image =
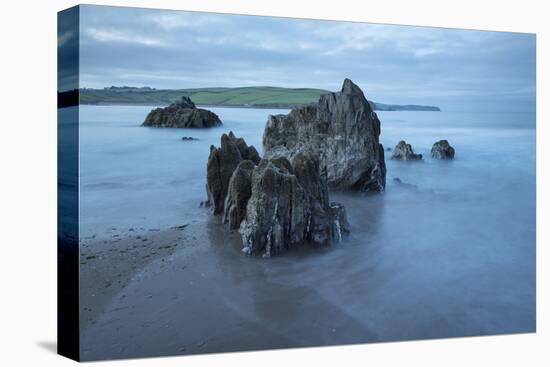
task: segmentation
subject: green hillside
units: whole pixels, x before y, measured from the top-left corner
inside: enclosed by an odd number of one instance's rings
[[[329,93],[328,91],[319,89],[299,88],[295,89],[274,87],[252,87],[230,88],[204,88],[168,90],[145,88],[112,87],[104,89],[81,89],[80,94],[80,104],[168,104],[177,100],[183,95],[188,96],[198,105],[235,106],[266,107],[288,107],[316,102],[321,94]]]
[[[264,86],[266,87],[212,88],[172,89],[157,89],[146,87],[139,88],[131,87],[113,87],[101,89],[92,89],[86,88],[80,90],[80,104],[89,105],[107,104],[112,105],[167,105],[178,100],[184,95],[190,97],[196,105],[210,106],[243,107],[268,108],[287,108],[317,102],[320,95],[330,92],[326,90],[307,88],[285,88]],[[408,105],[404,106],[370,102],[374,109],[390,111],[399,110],[430,111],[439,111],[439,107],[429,106]]]

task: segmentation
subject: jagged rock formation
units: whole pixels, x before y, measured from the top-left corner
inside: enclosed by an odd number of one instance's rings
[[[415,154],[413,150],[411,145],[402,140],[396,146],[393,151],[391,158],[393,160],[402,160],[407,161],[422,160],[422,154]]]
[[[251,195],[252,179],[252,172],[256,166],[254,162],[250,160],[243,160],[237,166],[230,179],[228,187],[228,192],[226,197],[224,206],[223,223],[228,224],[231,230],[238,229],[242,221],[246,215],[246,210],[248,201]]]
[[[291,158],[298,153],[308,151],[319,156],[321,172],[326,175],[328,185],[334,188],[367,191],[383,191],[385,187],[386,168],[384,158],[384,149],[379,142],[380,128],[380,121],[359,87],[350,80],[345,78],[341,91],[322,95],[316,105],[295,108],[287,115],[269,116],[264,132],[263,143],[266,158],[285,157]]]
[[[345,208],[341,204],[329,202],[328,187],[366,191],[383,191],[386,183],[386,171],[383,146],[379,143],[380,121],[360,89],[350,80],[346,78],[340,92],[331,93],[321,96],[317,104],[292,109],[288,115],[269,116],[264,132],[263,141],[265,156],[261,161],[256,150],[232,134],[222,136],[220,149],[212,146],[207,165],[207,184],[208,202],[214,214],[224,214],[222,220],[232,229],[239,228],[243,242],[245,253],[270,256],[304,243],[322,246],[341,241],[350,229]]]
[[[454,157],[455,153],[455,149],[451,146],[450,145],[447,140],[441,140],[433,144],[431,151],[431,156],[437,159],[448,160],[452,160]]]
[[[259,163],[260,159],[259,154],[253,146],[248,146],[243,138],[237,138],[232,132],[221,135],[221,146],[217,148],[213,146],[210,147],[210,154],[207,163],[207,178],[206,189],[208,197],[207,204],[211,209],[214,214],[223,214],[225,201],[228,191],[229,183],[233,173],[241,161],[246,160],[250,160],[255,164]]]
[[[248,202],[245,220],[241,223],[240,230],[244,245],[243,252],[250,254],[262,254],[266,256],[274,255],[292,247],[306,242],[318,245],[327,245],[333,242],[341,241],[343,235],[349,232],[349,225],[344,207],[339,204],[330,204],[326,181],[321,177],[320,172],[319,160],[315,154],[299,152],[292,159],[292,164],[287,158],[283,157],[262,160],[252,173],[251,195]]]
[[[222,123],[216,114],[208,110],[197,108],[196,107],[189,97],[183,96],[180,101],[173,103],[167,107],[163,108],[157,108],[151,111],[147,116],[142,126],[155,127],[182,128],[206,128],[220,126]]]

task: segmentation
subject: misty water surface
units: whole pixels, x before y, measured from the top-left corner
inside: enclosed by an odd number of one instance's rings
[[[313,254],[301,251],[292,252],[279,258],[262,261],[248,259],[239,252],[238,244],[225,249],[221,266],[212,267],[211,277],[223,282],[229,298],[246,284],[253,287],[256,305],[272,298],[267,282],[278,292],[301,289],[315,290],[315,297],[329,303],[361,328],[356,338],[351,331],[338,342],[394,340],[535,331],[535,115],[527,113],[378,112],[382,125],[381,144],[392,148],[403,138],[425,157],[424,162],[394,162],[389,159],[391,152],[386,152],[387,190],[380,195],[332,194],[331,200],[343,202],[347,208],[352,234],[343,243]],[[210,144],[219,145],[220,134],[231,130],[261,151],[261,140],[267,114],[288,111],[228,108],[212,108],[223,120],[224,127],[207,130],[146,128],[139,126],[151,107],[83,106],[80,111],[81,235],[101,237],[113,226],[122,232],[134,227],[161,228],[188,223],[206,223],[212,220],[207,210],[198,206],[205,197],[205,171]],[[450,162],[433,160],[429,155],[430,146],[439,139],[448,139],[456,150],[456,159]],[[284,329],[285,322],[255,310],[266,325]],[[285,307],[299,307],[314,299],[301,293],[300,299],[289,299]],[[236,301],[244,310],[250,292],[244,291]],[[194,136],[199,141],[181,141],[182,136]],[[397,185],[393,180],[396,176],[409,186]],[[205,239],[206,246],[217,239],[216,235]],[[288,323],[300,322],[296,315]]]

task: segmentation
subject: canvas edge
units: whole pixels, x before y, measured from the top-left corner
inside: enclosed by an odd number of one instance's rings
[[[79,281],[79,119],[79,47],[80,5],[60,11],[57,15],[57,57],[58,101],[57,112],[58,116],[57,127],[57,161],[58,165],[57,200],[57,319],[57,354],[80,362]]]

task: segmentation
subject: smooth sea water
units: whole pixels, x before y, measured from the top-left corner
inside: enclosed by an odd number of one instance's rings
[[[353,320],[353,325],[360,325],[355,339],[352,330],[335,342],[372,341],[526,332],[535,331],[535,115],[527,113],[403,112],[378,112],[381,123],[381,144],[392,148],[403,139],[425,157],[423,162],[398,162],[390,160],[391,152],[386,151],[387,191],[379,195],[331,194],[331,200],[346,204],[352,234],[342,243],[314,256],[290,253],[277,260],[249,261],[237,251],[226,256],[238,259],[235,263],[224,260],[224,267],[212,271],[232,273],[238,280],[219,275],[227,289],[237,289],[245,284],[259,286],[254,292],[256,302],[273,298],[264,286],[267,282],[283,295],[299,288],[313,291],[315,298],[302,296],[279,307],[300,307],[315,299],[315,304],[331,304],[323,309],[336,320]],[[267,115],[288,112],[284,110],[212,108],[224,123],[223,127],[205,130],[148,128],[139,126],[152,106],[81,106],[80,111],[80,204],[81,236],[110,237],[112,227],[123,233],[131,228],[160,229],[188,223],[206,223],[212,217],[198,204],[206,198],[205,186],[206,163],[211,143],[218,146],[220,134],[231,130],[262,153],[261,140]],[[457,151],[454,161],[439,161],[431,158],[429,152],[433,142],[446,138]],[[283,314],[276,320],[262,312],[256,304],[263,325],[284,328]],[[238,307],[247,308],[246,291]],[[182,136],[192,136],[199,141],[181,141]],[[397,185],[393,180],[396,176],[409,186]],[[287,321],[291,330],[295,317]],[[337,309],[339,317],[330,313]]]
[[[207,211],[200,207],[200,202],[206,200],[206,164],[211,144],[219,147],[221,133],[232,131],[259,149],[260,154],[263,129],[268,114],[285,113],[289,111],[279,110],[225,108],[210,108],[223,119],[224,127],[208,129],[184,129],[152,128],[140,126],[147,114],[154,106],[81,106],[80,114],[81,235],[101,237],[110,227],[121,231],[131,228],[149,228],[160,229],[183,224],[203,218]],[[183,136],[199,139],[195,141],[182,141]]]

